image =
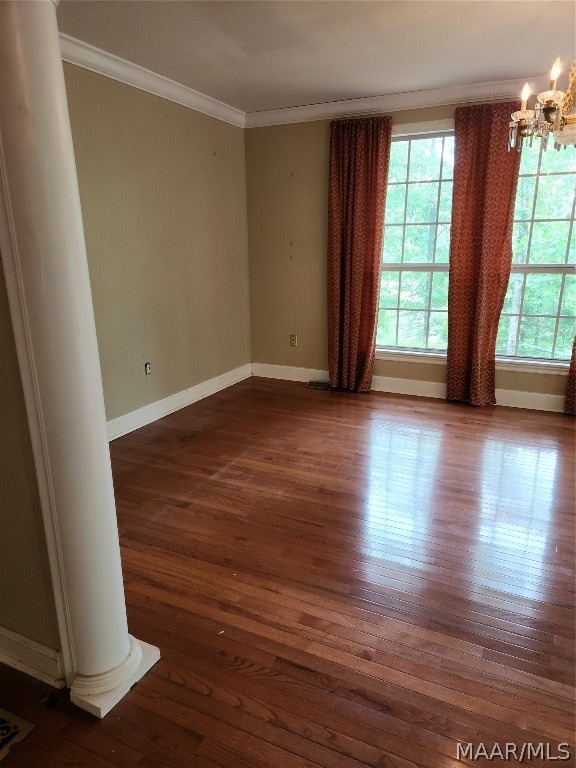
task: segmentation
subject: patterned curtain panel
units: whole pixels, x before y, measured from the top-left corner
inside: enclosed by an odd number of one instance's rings
[[[332,387],[361,392],[370,390],[374,360],[385,197],[390,151],[392,121],[390,117],[373,117],[353,120],[334,121],[331,125],[329,180],[328,264],[328,340],[330,383]]]
[[[512,224],[520,159],[520,152],[507,150],[508,126],[511,112],[518,109],[518,103],[512,102],[456,108],[455,117],[455,159],[450,257],[448,313],[447,398],[480,406],[495,404],[495,349],[498,325],[510,274],[512,255],[511,244]]]
[[[564,405],[564,412],[572,415],[576,415],[576,337],[574,338],[566,388],[566,393]]]

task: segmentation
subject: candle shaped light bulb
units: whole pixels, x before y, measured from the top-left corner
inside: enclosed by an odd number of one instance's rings
[[[551,70],[550,77],[550,81],[549,90],[554,91],[556,90],[557,80],[559,75],[561,71],[561,63],[559,58],[556,58]]]
[[[530,87],[528,83],[525,83],[521,93],[521,111],[525,111],[527,106],[527,100],[531,93]]]

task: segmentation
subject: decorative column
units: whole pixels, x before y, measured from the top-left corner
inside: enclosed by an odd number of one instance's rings
[[[101,718],[159,658],[159,650],[128,635],[113,488],[99,360],[75,164],[62,67],[55,4],[50,0],[1,0],[0,9],[0,245],[31,434],[56,601],[65,671],[73,702]]]

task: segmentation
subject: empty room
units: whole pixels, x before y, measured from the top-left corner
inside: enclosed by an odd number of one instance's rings
[[[0,0],[0,702],[0,762],[8,768],[446,768],[462,765],[576,765],[575,730],[576,87],[576,5],[560,0]]]

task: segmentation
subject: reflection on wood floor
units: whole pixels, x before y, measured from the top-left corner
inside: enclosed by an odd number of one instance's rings
[[[62,691],[54,708],[39,704],[42,686],[5,669],[0,676],[6,707],[37,723],[35,731],[9,758],[6,768],[86,766],[134,768],[346,768],[514,764],[476,754],[483,743],[489,755],[495,745],[545,744],[535,759],[524,758],[524,765],[552,764],[541,755],[560,756],[558,744],[570,743],[571,758],[558,764],[574,766],[574,420],[562,415],[503,408],[480,409],[425,399],[313,391],[300,384],[253,378],[116,441],[111,444],[130,631],[161,648],[162,660],[101,723],[71,706]],[[477,752],[459,753],[457,743],[473,744]]]

